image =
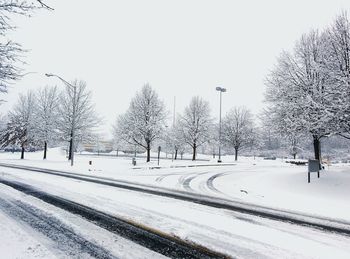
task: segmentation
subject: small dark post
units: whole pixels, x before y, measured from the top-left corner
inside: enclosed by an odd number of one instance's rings
[[[21,159],[24,159],[24,155],[25,149],[23,145],[22,144],[21,151]]]
[[[158,146],[158,167],[159,165],[160,156],[161,146]]]
[[[308,183],[310,183],[310,171],[308,171]]]
[[[46,160],[47,156],[47,143],[45,140],[44,145],[44,154],[43,159]]]

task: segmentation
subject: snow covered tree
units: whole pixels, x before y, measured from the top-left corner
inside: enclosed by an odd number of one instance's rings
[[[2,147],[10,145],[17,145],[21,147],[21,159],[24,159],[25,148],[31,146],[36,145],[35,132],[36,126],[35,115],[35,96],[33,92],[29,91],[26,95],[20,95],[19,99],[17,103],[14,107],[13,111],[9,112],[8,118],[8,122],[5,128],[0,137],[0,143]]]
[[[247,108],[243,107],[235,107],[229,111],[223,119],[222,126],[222,138],[223,144],[229,147],[233,147],[235,151],[235,159],[237,162],[238,156],[238,152],[243,149],[252,146],[254,143],[255,138],[253,118],[251,112]]]
[[[266,83],[267,87],[266,96],[266,100],[270,105],[269,110],[276,126],[283,134],[284,128],[294,133],[303,132],[307,132],[311,135],[313,139],[315,159],[320,160],[321,156],[320,143],[321,139],[331,134],[335,131],[334,124],[334,115],[331,111],[334,90],[333,86],[329,82],[329,74],[327,70],[324,66],[326,57],[325,52],[327,34],[320,34],[316,31],[312,31],[308,34],[303,35],[297,44],[293,53],[291,54],[284,52],[279,59],[277,65],[267,78]]]
[[[270,111],[270,107],[267,108],[263,109],[263,110],[259,115],[258,117],[260,121],[261,125],[259,129],[260,141],[261,141],[260,145],[262,149],[269,150],[274,150],[279,148],[280,147],[281,133],[282,133],[276,125],[276,121],[274,121],[280,119],[276,117],[274,113]]]
[[[139,93],[138,91],[133,99],[132,99],[129,107],[125,114],[119,116],[117,122],[117,134],[125,141],[131,144],[136,144],[146,150],[147,154],[146,162],[150,162],[150,153],[153,142],[161,137],[164,132],[164,130],[166,115],[164,103],[160,100],[157,93],[153,90],[149,84],[145,84]]]
[[[212,120],[210,115],[210,111],[209,102],[208,102],[197,96],[191,99],[189,106],[186,107],[183,115],[180,116],[177,125],[178,132],[177,135],[181,138],[183,142],[189,145],[192,149],[192,160],[196,159],[197,152],[197,148],[208,141],[210,138],[210,130],[212,126]]]
[[[90,140],[93,129],[97,126],[100,121],[96,114],[94,106],[92,102],[92,96],[91,92],[87,90],[85,81],[74,80],[70,86],[66,84],[65,91],[61,93],[59,100],[60,104],[58,109],[59,113],[57,124],[61,139],[70,142],[69,149],[69,159],[71,159],[73,150],[74,148],[72,142],[77,143],[78,140],[83,141],[86,139]]]
[[[300,134],[294,134],[292,133],[288,135],[286,139],[286,143],[288,148],[289,153],[293,156],[293,159],[296,159],[297,154],[300,153],[303,149],[302,144],[305,143],[305,138]]]
[[[34,10],[41,8],[52,9],[41,1],[11,0],[1,0],[0,3],[0,38],[1,36],[0,45],[0,93],[6,93],[8,87],[12,82],[17,80],[21,78],[21,70],[18,65],[21,61],[21,57],[24,51],[21,46],[21,45],[11,40],[6,38],[9,31],[15,29],[15,27],[12,23],[11,19],[14,14],[27,16],[31,15]]]
[[[38,90],[36,96],[36,105],[35,114],[37,123],[36,124],[36,136],[39,141],[44,145],[44,150],[43,159],[47,159],[47,153],[48,143],[57,140],[57,134],[58,136],[57,127],[57,119],[59,115],[58,113],[59,101],[59,95],[57,87],[48,87],[48,86]]]
[[[112,133],[113,137],[112,141],[113,143],[113,148],[116,152],[116,156],[120,155],[119,154],[119,151],[122,150],[125,145],[125,141],[121,138],[119,134],[118,127],[117,123],[115,123],[112,127]]]
[[[185,151],[186,147],[186,143],[185,143],[181,134],[181,132],[178,127],[180,126],[177,124],[175,124],[171,129],[171,133],[172,142],[174,150],[174,160],[177,160],[179,154],[183,154]]]
[[[7,120],[1,113],[0,116],[0,135],[1,137],[1,133],[5,130],[6,126],[6,122]]]
[[[282,54],[276,67],[267,78],[267,92],[266,99],[269,103],[275,119],[275,125],[284,133],[286,128],[289,134],[294,135],[307,132],[311,134],[313,139],[315,158],[320,160],[320,139],[337,134],[350,139],[350,24],[347,13],[343,11],[328,28],[321,33],[313,31],[303,36],[296,46],[292,54],[286,53]]]
[[[330,84],[334,87],[333,100],[332,99],[333,109],[329,109],[334,115],[335,119],[335,123],[338,127],[338,134],[350,140],[350,24],[348,16],[344,11],[341,15],[337,16],[334,22],[326,32],[327,36],[327,42],[326,61],[325,63],[330,75]]]

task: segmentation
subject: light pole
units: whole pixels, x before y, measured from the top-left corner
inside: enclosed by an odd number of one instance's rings
[[[46,73],[45,75],[48,77],[56,77],[61,80],[64,84],[73,90],[73,99],[72,120],[71,139],[71,144],[70,146],[71,150],[70,155],[71,153],[71,166],[75,165],[74,164],[74,144],[75,130],[76,104],[76,85],[73,85],[59,76],[54,74]]]
[[[226,88],[218,87],[216,87],[216,90],[220,92],[220,105],[219,122],[219,154],[218,163],[219,163],[223,162],[221,160],[221,118],[222,102],[222,93],[225,92],[226,92]]]

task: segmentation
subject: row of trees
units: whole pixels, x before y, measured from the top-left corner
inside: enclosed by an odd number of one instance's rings
[[[275,67],[268,76],[266,82],[267,89],[266,94],[266,100],[269,106],[265,113],[265,122],[273,126],[272,128],[283,137],[288,138],[291,143],[296,146],[301,141],[303,136],[312,136],[313,142],[315,159],[321,160],[321,147],[320,142],[323,138],[334,135],[339,135],[350,139],[350,23],[346,13],[341,13],[329,27],[321,31],[313,30],[302,36],[295,46],[293,52],[283,52],[279,58]]]
[[[125,144],[136,145],[146,150],[147,154],[147,162],[150,161],[150,154],[152,147],[159,139],[163,139],[171,145],[175,154],[175,160],[179,152],[182,153],[186,146],[191,148],[192,152],[192,160],[196,160],[198,148],[205,144],[212,144],[217,146],[220,141],[218,138],[218,128],[210,114],[209,102],[208,102],[197,96],[192,98],[188,106],[185,108],[184,113],[179,115],[177,120],[171,128],[167,127],[167,115],[164,104],[149,84],[145,84],[131,101],[130,105],[127,111],[118,117],[114,127],[114,142],[119,146],[125,146]],[[226,114],[222,122],[222,134],[221,143],[227,147],[234,149],[236,161],[239,151],[243,148],[250,147],[254,145],[257,140],[257,133],[253,120],[253,116],[246,108],[240,107],[236,107]]]
[[[59,91],[56,87],[47,87],[40,89],[37,92],[29,91],[25,95],[20,95],[18,101],[14,107],[2,121],[5,121],[0,128],[0,145],[3,147],[12,145],[21,147],[21,158],[24,159],[24,153],[26,148],[35,147],[42,147],[44,151],[43,159],[47,158],[47,148],[49,144],[57,143],[59,141],[70,141],[69,154],[69,160],[73,151],[73,131],[74,133],[74,143],[85,140],[91,136],[92,130],[98,123],[98,119],[95,113],[91,98],[91,92],[87,90],[85,82],[76,80],[71,83],[71,86],[67,85],[63,91]]]

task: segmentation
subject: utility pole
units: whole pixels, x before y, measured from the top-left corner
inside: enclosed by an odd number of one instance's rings
[[[72,122],[72,145],[71,162],[71,166],[75,165],[74,164],[74,159],[75,141],[74,142],[75,134],[75,129],[76,105],[76,87],[74,84],[73,89],[73,101]]]
[[[172,134],[173,132],[173,136],[172,140],[173,140],[172,146],[173,144],[172,151],[172,163],[174,159],[174,152],[176,148],[175,145],[174,140],[175,142],[175,114],[176,100],[176,96],[174,96],[173,111],[173,123],[172,127],[173,131]]]
[[[71,156],[70,158],[71,162],[71,166],[75,165],[74,164],[74,141],[75,133],[76,107],[76,93],[77,95],[76,89],[76,85],[73,85],[61,77],[57,75],[53,74],[46,73],[45,75],[48,77],[56,77],[60,80],[68,87],[72,90],[73,90],[73,95],[72,114],[72,123],[71,134],[71,138],[70,142],[71,142],[70,146],[71,150],[70,154]]]
[[[221,120],[222,104],[222,93],[227,91],[226,90],[225,88],[217,87],[216,86],[216,90],[220,92],[220,104],[219,121],[219,154],[218,163],[221,163],[222,162],[221,157]]]

